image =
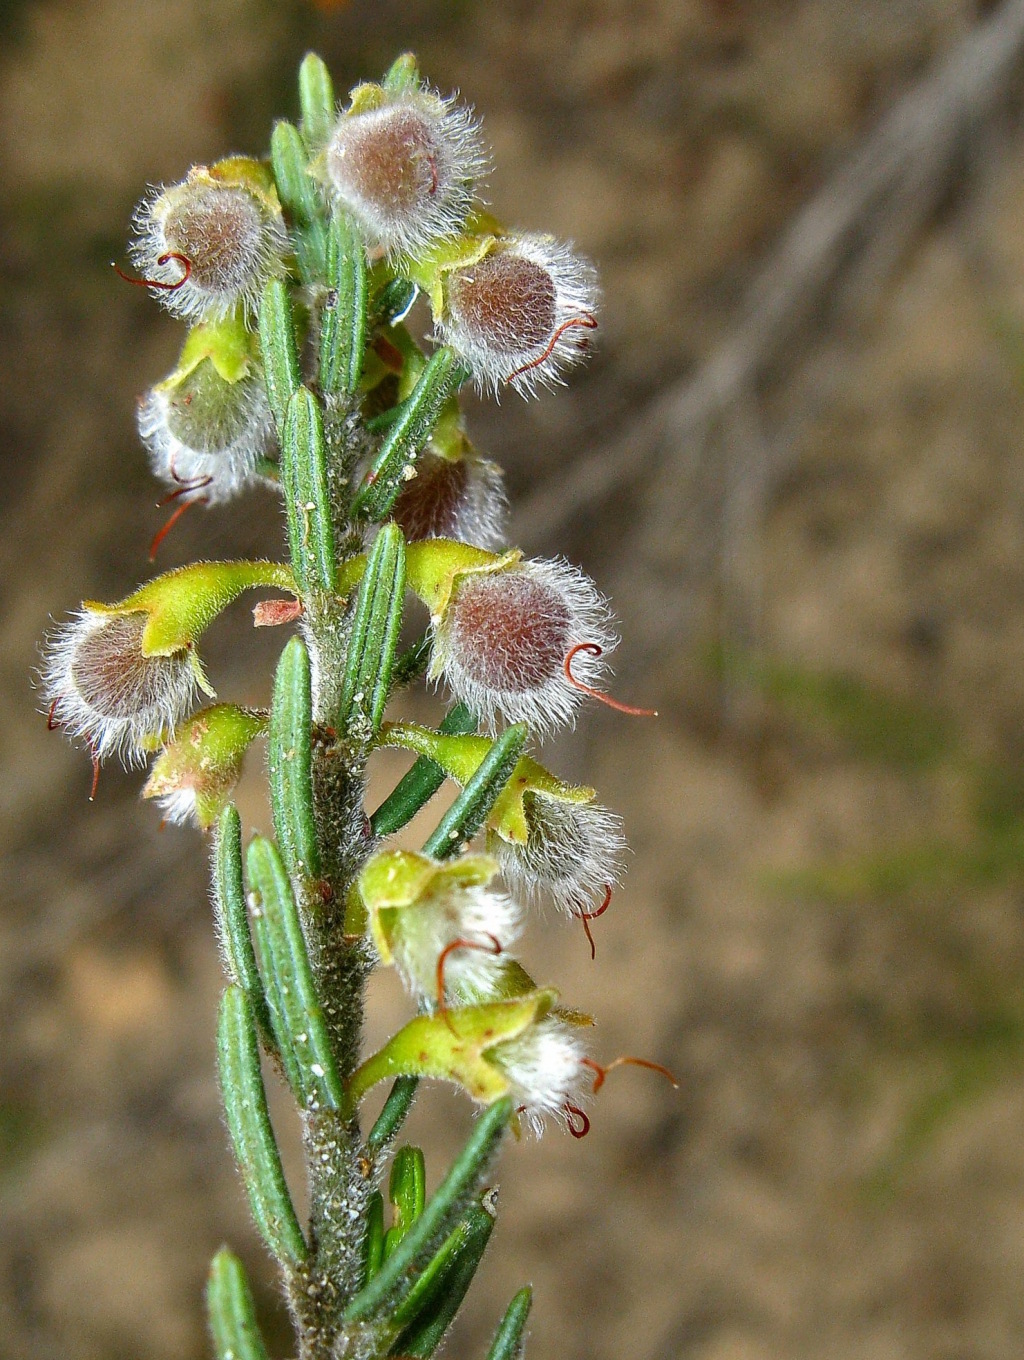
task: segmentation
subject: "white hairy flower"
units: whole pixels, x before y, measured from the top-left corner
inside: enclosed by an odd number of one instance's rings
[[[626,847],[621,818],[596,802],[573,802],[545,796],[542,792],[531,791],[524,796],[524,809],[529,836],[525,844],[510,842],[491,832],[488,849],[498,858],[504,879],[516,896],[534,902],[548,895],[564,913],[574,917],[592,911],[622,878],[622,857]]]
[[[519,1113],[536,1136],[542,1133],[545,1118],[555,1116],[568,1121],[581,1120],[588,1126],[582,1107],[589,1094],[589,1073],[583,1061],[587,1054],[578,1029],[552,1013],[532,1025],[514,1039],[503,1041],[488,1050],[487,1057],[509,1080]]]
[[[505,532],[508,507],[500,469],[492,461],[472,455],[457,459],[449,459],[426,451],[414,463],[415,475],[404,484],[392,510],[393,516],[409,542],[431,538],[448,538],[492,551],[498,550],[506,543]]]

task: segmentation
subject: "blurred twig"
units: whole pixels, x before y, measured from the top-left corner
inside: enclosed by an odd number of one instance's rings
[[[1011,84],[1024,49],[1024,0],[1006,0],[991,17],[977,25],[935,69],[907,92],[797,216],[765,263],[736,328],[691,377],[661,394],[611,442],[542,485],[518,510],[521,533],[540,546],[608,500],[611,495],[646,478],[649,537],[659,553],[672,553],[679,537],[669,520],[691,497],[681,494],[705,461],[711,433],[723,419],[739,408],[747,425],[764,381],[793,366],[798,341],[827,315],[863,308],[867,294],[874,296],[946,187],[968,136],[987,120]],[[758,437],[745,451],[747,461],[764,458],[764,442]],[[728,482],[734,487],[748,480],[735,465],[732,447]],[[775,469],[757,478],[766,496]]]

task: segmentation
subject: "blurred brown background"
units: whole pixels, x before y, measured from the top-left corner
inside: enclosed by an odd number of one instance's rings
[[[186,1360],[206,1354],[200,1291],[210,1253],[227,1239],[249,1263],[278,1356],[289,1337],[230,1162],[213,1077],[213,1028],[219,981],[198,836],[169,828],[137,801],[138,777],[106,772],[90,806],[88,762],[46,731],[27,680],[46,621],[86,597],[119,598],[147,572],[145,549],[162,516],[133,431],[133,396],[169,369],[181,331],[109,271],[142,188],[225,152],[264,149],[273,114],[294,114],[294,67],[310,45],[331,61],[339,91],[414,47],[431,79],[476,104],[497,157],[490,198],[500,217],[574,238],[601,266],[606,298],[598,357],[568,391],[531,403],[473,404],[476,439],[506,466],[523,547],[577,558],[613,596],[624,626],[617,692],[663,710],[656,724],[596,713],[549,757],[624,813],[635,857],[590,961],[582,934],[553,921],[533,927],[526,961],[599,1018],[599,1053],[643,1053],[675,1068],[680,1092],[629,1068],[608,1080],[586,1142],[552,1134],[510,1150],[502,1165],[502,1222],[449,1353],[477,1357],[513,1289],[535,1282],[532,1360],[904,1360],[1010,1360],[1024,1347],[1024,137],[1020,106],[1024,5],[944,0],[358,0],[331,8],[264,0],[7,0],[1,8],[2,335],[3,913],[0,923],[0,1355],[15,1360]],[[160,562],[277,548],[279,512],[268,495],[185,518]],[[205,650],[224,696],[259,701],[279,638],[251,636],[243,604]],[[415,1121],[435,1179],[467,1122],[466,1103],[439,1091],[424,1101]],[[386,985],[375,1000],[375,1034],[401,1013]],[[255,768],[243,801],[251,824],[264,820]]]

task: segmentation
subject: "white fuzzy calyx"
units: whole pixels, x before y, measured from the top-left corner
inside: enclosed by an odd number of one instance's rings
[[[504,1041],[488,1050],[488,1059],[500,1068],[511,1084],[518,1111],[536,1137],[542,1135],[545,1119],[555,1117],[564,1120],[580,1113],[589,1093],[588,1071],[583,1062],[587,1052],[577,1029],[556,1015],[548,1015],[511,1040]]]
[[[85,608],[56,629],[46,643],[41,674],[44,699],[52,708],[53,721],[75,738],[83,739],[99,760],[117,754],[127,767],[143,762],[157,741],[170,735],[192,708],[198,686],[190,655],[184,649],[169,656],[144,656],[141,641],[148,617],[143,612],[107,613]]]
[[[464,224],[474,200],[474,184],[487,170],[488,162],[471,109],[422,88],[403,91],[375,108],[343,115],[332,132],[324,155],[324,173],[329,194],[355,218],[370,244],[383,248],[390,255],[416,256],[437,239],[457,232]]]
[[[175,491],[176,500],[185,501],[201,500],[209,504],[222,504],[262,480],[257,471],[259,463],[275,446],[273,421],[260,373],[234,384],[221,383],[225,389],[232,388],[231,401],[200,413],[193,390],[187,382],[176,388],[155,387],[140,401],[137,420],[140,437],[149,454],[152,473]]]
[[[499,860],[503,877],[515,896],[534,903],[549,897],[562,912],[574,917],[598,908],[607,891],[619,883],[623,873],[622,857],[627,847],[620,818],[600,804],[567,802],[531,792],[526,795],[524,802],[529,834],[525,844],[512,843],[491,834],[488,847]]]
[[[587,356],[591,332],[596,328],[599,293],[596,271],[571,246],[544,234],[502,236],[495,248],[473,264],[444,274],[444,307],[435,322],[438,338],[453,348],[469,365],[479,388],[496,392],[509,383],[524,396],[534,395],[538,387],[550,387],[564,382],[564,373]]]
[[[499,714],[511,722],[525,722],[541,736],[572,721],[584,694],[566,675],[566,660],[575,647],[594,647],[598,651],[580,650],[571,659],[571,674],[583,685],[594,689],[606,671],[605,657],[617,643],[607,602],[586,575],[562,560],[524,560],[495,572],[468,572],[457,577],[450,602],[435,627],[432,674],[443,674],[453,694],[476,712],[487,729],[495,732]]]
[[[184,182],[156,191],[140,203],[132,220],[136,236],[129,249],[134,264],[144,278],[166,286],[152,288],[153,294],[171,314],[189,321],[220,321],[240,305],[247,316],[254,316],[265,282],[283,272],[288,239],[281,217],[243,185],[215,181],[203,167],[194,167]]]
[[[438,962],[447,949],[443,967],[444,1002],[453,1004],[494,994],[501,976],[504,956],[519,935],[521,911],[512,898],[483,886],[461,884],[439,877],[431,891],[417,902],[399,910],[389,941],[396,966],[409,993],[428,1010],[434,1010],[441,999],[438,994]]]

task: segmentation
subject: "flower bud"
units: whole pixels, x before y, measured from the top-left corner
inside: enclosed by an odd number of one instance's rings
[[[421,86],[387,92],[380,87],[365,85],[354,91],[351,108],[338,120],[329,140],[319,169],[334,200],[352,214],[370,244],[380,246],[390,254],[415,255],[434,240],[460,230],[473,202],[473,182],[486,171],[487,160],[470,110]]]
[[[434,312],[439,337],[464,359],[481,387],[496,391],[508,382],[524,395],[531,395],[537,387],[562,383],[564,371],[581,361],[589,349],[589,334],[597,325],[598,288],[594,268],[567,245],[543,234],[512,234],[491,239],[490,248],[478,258],[442,270],[440,277],[440,309]]]
[[[197,674],[188,651],[159,656],[145,655],[142,641],[149,617],[145,611],[108,612],[86,605],[74,618],[60,625],[48,641],[42,674],[44,696],[51,709],[52,720],[65,728],[72,737],[84,739],[100,761],[115,753],[128,765],[140,763],[162,738],[171,733],[192,707],[198,683]]]
[[[274,447],[274,427],[261,370],[252,351],[253,339],[238,316],[218,325],[199,325],[191,332],[176,370],[140,401],[137,424],[155,475],[172,487],[177,500],[202,500],[210,504],[225,502],[259,479],[256,466]]]
[[[488,848],[497,857],[504,879],[514,894],[532,902],[547,893],[562,912],[576,916],[589,912],[622,877],[621,857],[627,845],[621,831],[621,819],[598,803],[559,799],[529,790],[522,800],[528,832],[525,843],[509,838],[500,826],[488,833]]]
[[[154,194],[137,208],[134,221],[136,239],[131,247],[133,261],[170,313],[186,319],[220,319],[239,306],[247,313],[253,313],[267,279],[281,273],[288,241],[272,179],[260,163],[239,156],[208,167],[194,166],[184,181]]]
[[[592,689],[604,671],[603,655],[615,645],[607,603],[586,576],[565,562],[554,560],[521,560],[509,555],[492,565],[455,571],[447,601],[435,621],[431,678],[443,675],[454,695],[468,705],[492,731],[499,713],[512,722],[524,721],[540,734],[572,721],[585,687]],[[577,653],[570,673],[567,660],[574,648],[588,648]]]
[[[391,512],[409,542],[432,538],[452,539],[490,550],[498,549],[504,544],[507,507],[501,471],[495,463],[472,454],[452,459],[425,450],[413,466],[414,477],[405,483]]]
[[[545,1118],[553,1116],[564,1119],[582,1115],[581,1105],[589,1094],[588,1071],[583,1061],[587,1053],[578,1033],[578,1027],[553,1010],[512,1038],[496,1044],[487,1051],[487,1060],[500,1070],[509,1081],[518,1111],[536,1137],[541,1135]]]
[[[513,944],[519,929],[519,908],[507,897],[487,887],[499,868],[490,856],[466,855],[450,862],[438,862],[423,855],[402,851],[383,851],[372,857],[359,876],[358,889],[369,916],[372,938],[384,965],[395,964],[408,991],[429,1011],[441,1003],[493,995],[502,969],[501,955]],[[440,995],[439,981],[443,981],[444,993]]]
[[[212,826],[226,805],[240,776],[244,757],[251,743],[267,726],[266,715],[227,704],[205,708],[179,726],[174,740],[167,745],[155,762],[142,794],[144,798],[157,800],[167,821],[182,824],[191,819],[202,831]]]

